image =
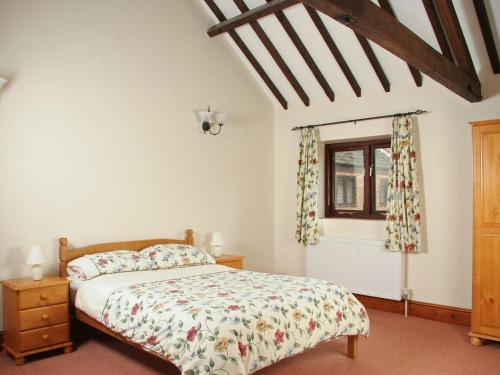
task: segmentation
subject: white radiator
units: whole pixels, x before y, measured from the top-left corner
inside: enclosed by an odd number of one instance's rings
[[[403,287],[403,258],[401,253],[388,252],[384,248],[384,241],[379,241],[325,237],[321,237],[318,245],[310,245],[307,249],[307,277],[331,281],[343,285],[351,292],[364,295],[397,300],[401,300],[401,291]]]

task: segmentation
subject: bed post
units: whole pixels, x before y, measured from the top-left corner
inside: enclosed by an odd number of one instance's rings
[[[193,230],[191,229],[187,229],[185,232],[185,240],[187,244],[192,246],[194,244],[193,235]]]
[[[67,257],[68,247],[67,249],[68,239],[66,238],[59,238],[59,261],[60,259],[59,272],[61,277],[66,277],[68,276],[67,271],[68,255]]]
[[[356,359],[358,356],[358,335],[353,335],[355,336],[348,336],[348,351],[347,356],[352,359]]]

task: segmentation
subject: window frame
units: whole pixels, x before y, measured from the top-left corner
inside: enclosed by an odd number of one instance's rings
[[[375,150],[379,148],[391,148],[391,140],[388,136],[383,138],[371,139],[363,141],[325,144],[325,217],[330,218],[358,219],[379,220],[385,220],[386,216],[386,211],[375,211],[376,198]],[[336,193],[335,188],[335,164],[333,161],[333,156],[335,152],[353,151],[363,150],[364,180],[364,191],[363,210],[336,209],[335,206]],[[370,167],[374,166],[372,176],[370,176]]]

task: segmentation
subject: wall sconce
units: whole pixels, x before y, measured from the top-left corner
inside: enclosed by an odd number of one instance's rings
[[[220,133],[225,121],[225,114],[221,113],[212,112],[209,105],[208,111],[198,111],[202,125],[202,129],[205,135],[208,131],[211,135],[217,135]],[[211,130],[217,126],[219,127],[216,132]]]
[[[3,87],[7,82],[8,81],[4,78],[0,77],[0,91],[1,91]]]

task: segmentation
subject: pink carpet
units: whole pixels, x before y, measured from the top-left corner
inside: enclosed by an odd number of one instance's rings
[[[259,371],[258,375],[274,375],[278,374],[295,375],[332,375],[355,374],[386,375],[390,374],[419,375],[447,374],[460,375],[500,375],[500,344],[492,343],[479,347],[474,347],[469,344],[467,334],[468,328],[411,317],[406,319],[399,315],[371,310],[370,314],[372,325],[372,334],[368,339],[360,338],[360,356],[358,360],[351,360],[346,357],[346,339],[322,344],[316,348],[298,356],[283,361],[273,366]],[[24,366],[17,367],[5,353],[0,353],[0,374],[5,375],[51,374],[49,375],[66,374],[76,375],[83,374],[131,375],[136,374],[179,374],[174,367],[154,357],[107,337],[94,337],[79,343],[76,351],[66,356],[57,351],[51,355],[46,354],[29,358]]]

